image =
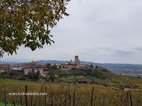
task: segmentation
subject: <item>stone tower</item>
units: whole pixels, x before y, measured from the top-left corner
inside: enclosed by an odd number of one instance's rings
[[[75,56],[75,60],[74,61],[76,65],[80,64],[79,56]]]

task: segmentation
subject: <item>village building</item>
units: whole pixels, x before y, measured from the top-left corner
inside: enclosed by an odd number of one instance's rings
[[[46,77],[48,73],[48,70],[45,65],[41,65],[34,63],[36,62],[30,62],[32,63],[25,64],[23,65],[24,75],[27,76],[29,72],[30,72],[34,71],[35,73],[39,72],[42,77]]]
[[[77,69],[82,70],[86,70],[90,68],[90,65],[82,64],[80,64],[76,66]]]
[[[75,69],[84,70],[88,69],[90,66],[85,64],[80,64],[80,61],[79,56],[75,56],[74,61],[70,60],[71,61],[66,62],[66,64],[62,64],[60,65],[62,69],[67,70]]]
[[[23,69],[23,68],[22,64],[14,64],[16,65],[11,65],[11,70],[14,71],[22,71]]]
[[[18,77],[19,76],[23,75],[24,72],[22,64],[11,64],[11,67],[10,72],[13,73],[14,73],[14,75]]]
[[[76,65],[75,64],[71,64],[67,63],[68,64],[63,64],[59,65],[61,66],[61,69],[65,70],[69,70],[77,68],[76,67]]]
[[[79,56],[75,56],[74,64],[79,65],[80,63]]]
[[[8,64],[0,64],[0,73],[10,71],[11,66]]]

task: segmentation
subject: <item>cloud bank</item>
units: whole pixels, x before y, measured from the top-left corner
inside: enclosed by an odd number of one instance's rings
[[[81,60],[97,62],[108,63],[129,63],[142,64],[142,41],[141,43],[142,35],[142,29],[141,31],[142,25],[142,5],[141,7],[142,1],[140,0],[120,0],[116,1],[112,0],[71,0],[68,6],[68,13],[71,15],[68,17],[64,17],[52,31],[52,33],[54,36],[53,40],[55,41],[55,44],[52,44],[52,46],[46,46],[42,49],[39,49],[33,52],[28,49],[21,47],[18,51],[17,55],[9,56],[6,55],[0,60],[5,61],[28,61],[46,59],[68,60],[73,58],[75,54],[80,56]]]

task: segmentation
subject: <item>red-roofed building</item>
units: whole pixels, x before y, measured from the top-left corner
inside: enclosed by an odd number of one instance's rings
[[[8,64],[0,64],[0,74],[1,72],[10,71],[10,65]]]
[[[48,70],[46,66],[45,65],[41,65],[34,63],[36,62],[30,62],[32,63],[28,63],[23,65],[24,75],[28,75],[28,73],[34,71],[36,74],[39,70],[40,75],[44,77],[46,77],[48,73]]]

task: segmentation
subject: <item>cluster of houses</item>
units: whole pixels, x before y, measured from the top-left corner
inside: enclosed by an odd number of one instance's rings
[[[32,63],[25,64],[23,65],[24,75],[28,75],[29,72],[34,71],[36,74],[39,70],[39,72],[42,77],[46,77],[48,73],[48,69],[47,69],[46,65],[41,65],[34,63],[36,62],[30,62]]]
[[[24,64],[0,64],[0,73],[5,72],[9,72],[22,73],[26,76],[29,74],[27,73],[34,71],[35,73],[39,71],[39,72],[42,77],[46,77],[48,74],[48,70],[46,66],[47,65],[42,65],[35,63],[37,62],[32,61],[32,62]]]
[[[42,77],[46,77],[48,75],[49,71],[46,65],[37,64],[36,62],[32,61],[32,62],[24,64],[13,64],[15,65],[9,64],[0,64],[0,73],[4,72],[8,72],[12,71],[16,73],[18,72],[22,73],[26,76],[27,76],[29,72],[33,71],[35,72],[39,72]],[[57,66],[57,68],[59,68],[67,71],[72,69],[76,69],[83,70],[87,69],[91,66],[84,64],[80,64],[80,61],[78,56],[75,56],[75,57],[74,61],[70,60],[72,61],[67,62],[64,64],[53,64]]]

